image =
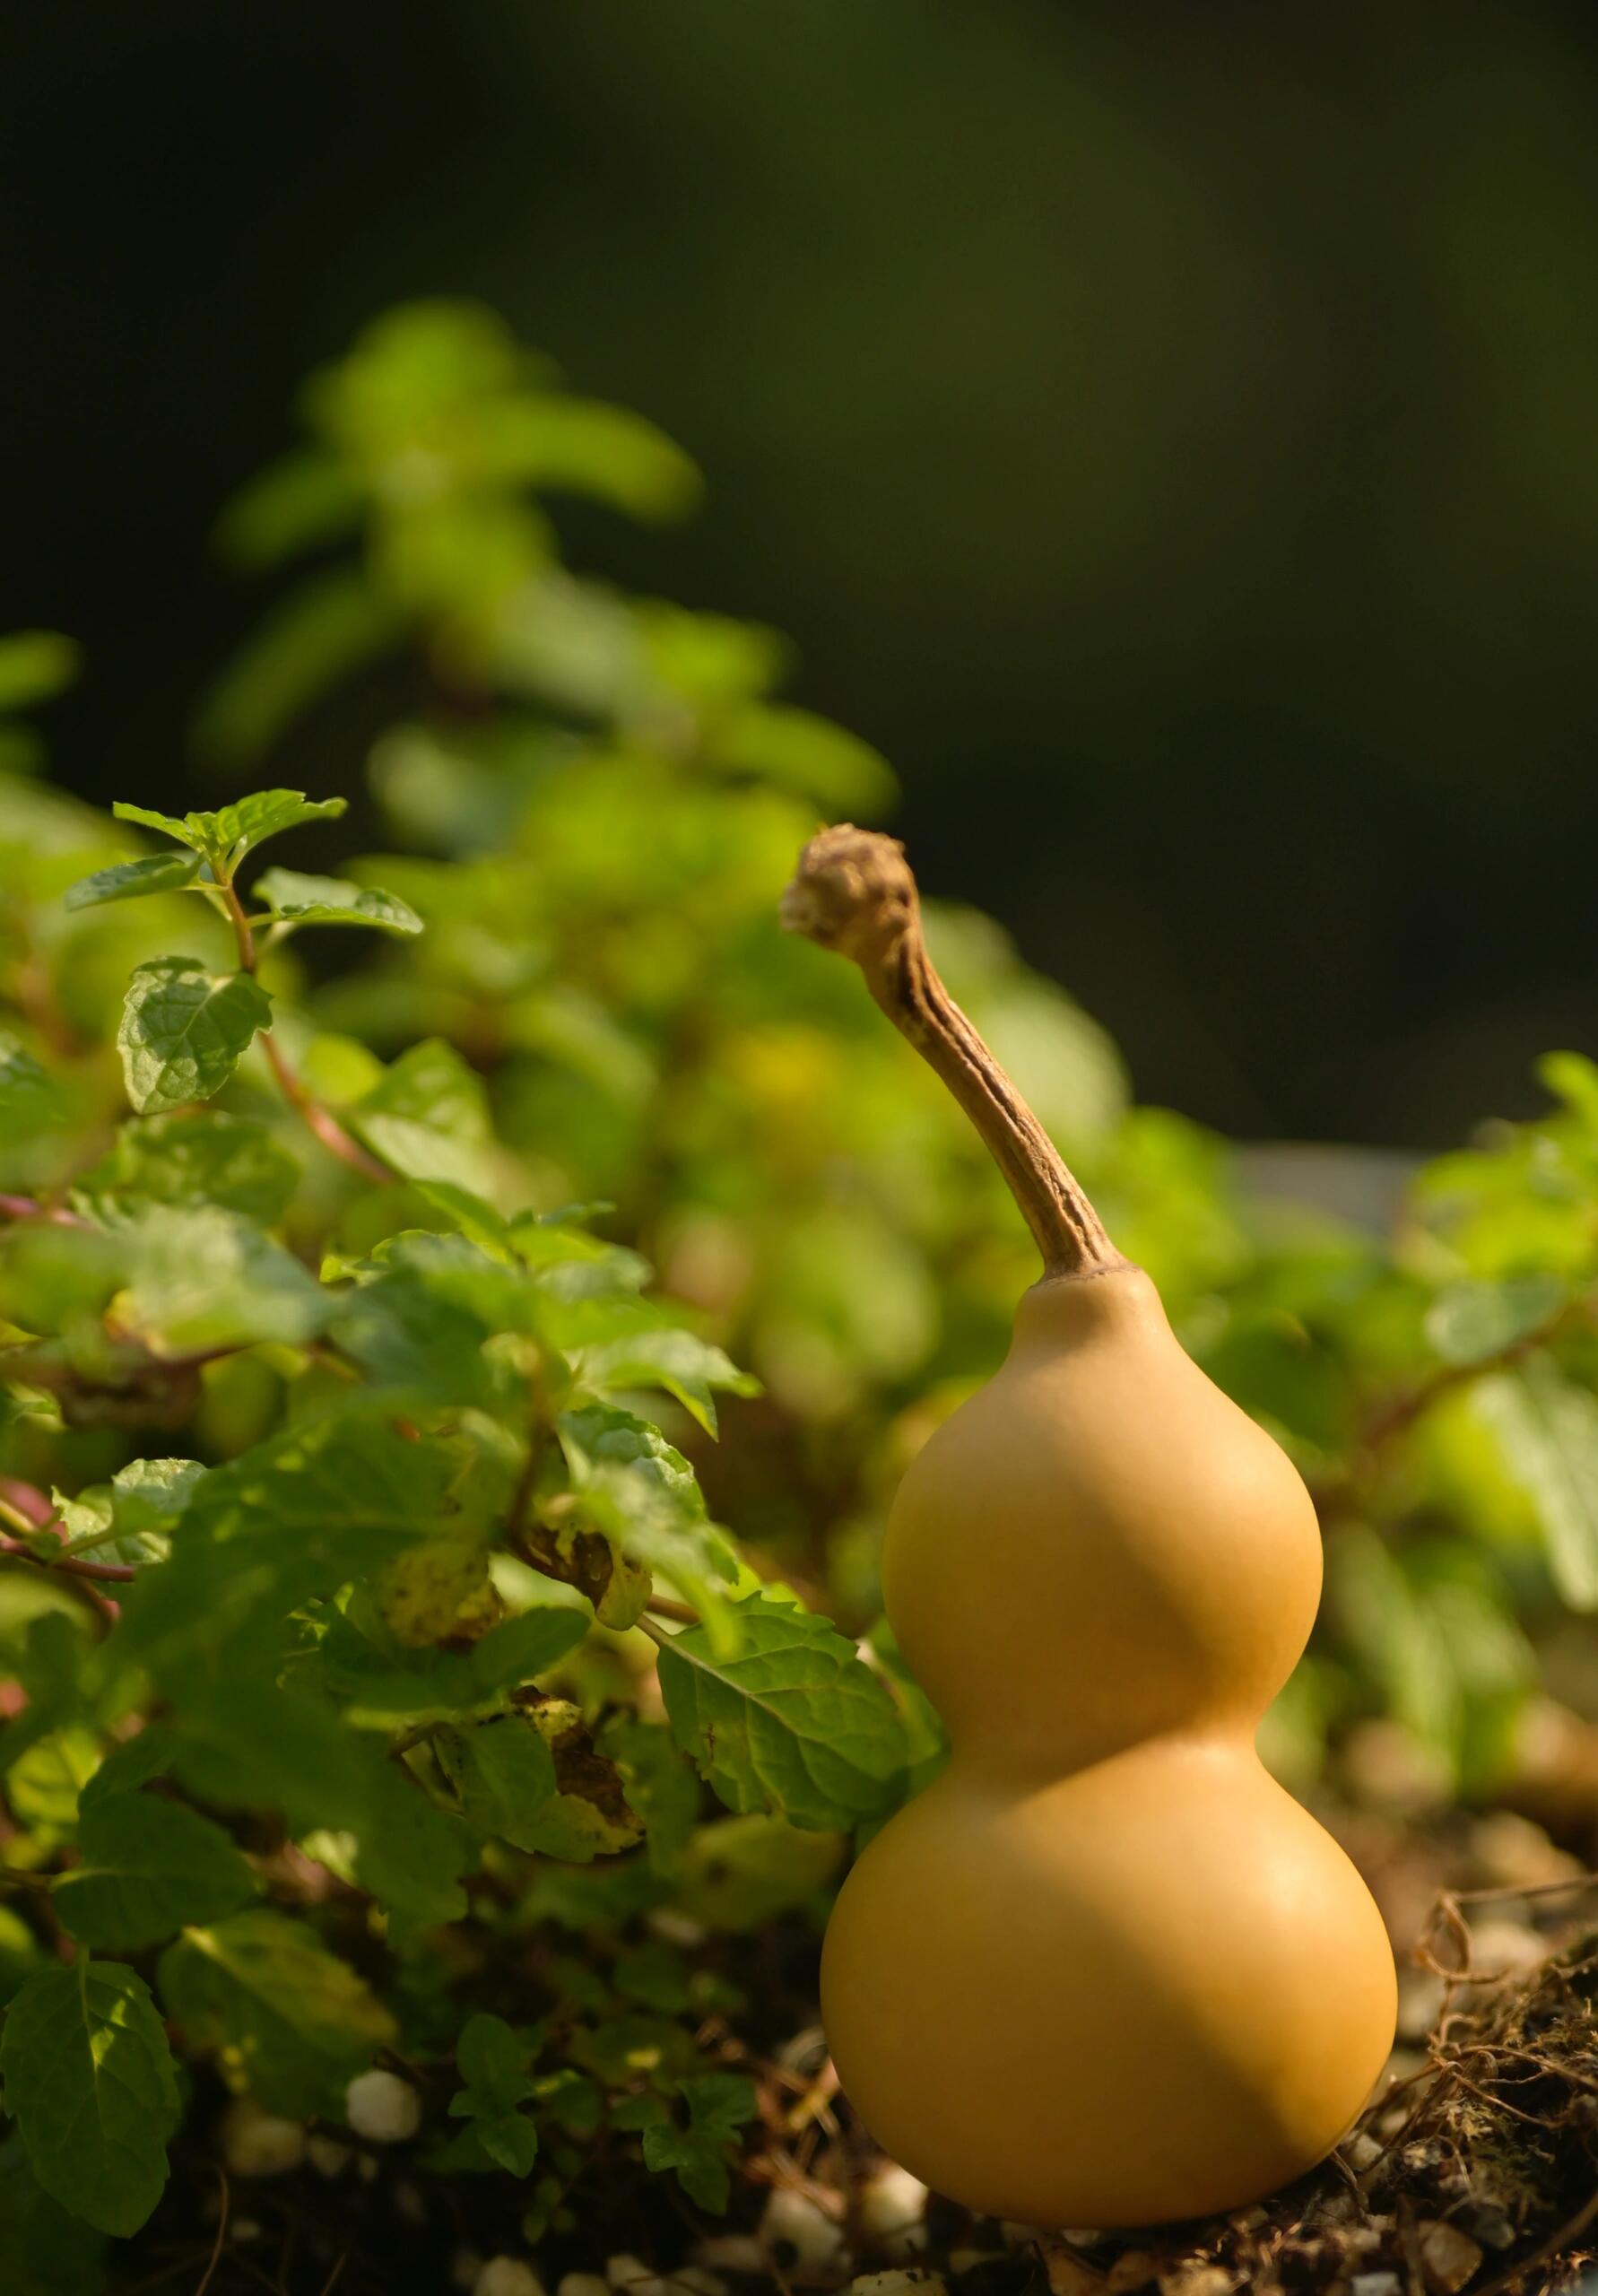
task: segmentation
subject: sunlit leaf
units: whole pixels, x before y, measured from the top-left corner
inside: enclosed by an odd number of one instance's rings
[[[0,713],[29,709],[51,698],[75,681],[82,668],[82,649],[72,638],[45,629],[10,632],[0,638]]]
[[[5,2109],[16,2120],[39,2183],[65,2209],[109,2233],[126,2237],[140,2229],[154,2207],[167,2179],[166,2142],[179,2118],[179,2096],[168,2039],[143,1980],[129,1967],[81,1956],[74,1968],[53,1967],[29,1979],[6,2012],[0,2048]]]
[[[83,878],[68,889],[64,900],[71,910],[145,895],[184,889],[195,883],[203,863],[200,853],[189,854],[158,854],[108,867]]]
[[[265,901],[271,918],[298,924],[362,926],[400,935],[418,934],[423,928],[421,921],[404,901],[379,888],[360,886],[349,881],[306,874],[282,868],[273,868],[264,872],[252,889],[252,899]]]
[[[301,2119],[320,2112],[340,2114],[348,2081],[369,2065],[375,2049],[396,2039],[395,2020],[356,1972],[326,1949],[307,1925],[265,1909],[240,1913],[211,1926],[189,1930],[161,1958],[158,1978],[162,1998],[194,2047],[214,2057],[230,2086],[252,2095],[269,2110]]]
[[[743,1597],[735,1606],[742,1640],[734,1655],[719,1656],[702,1627],[668,1637],[660,1649],[658,1674],[674,1735],[728,1807],[738,1813],[769,1810],[796,1826],[825,1831],[851,1825],[890,1802],[907,1757],[903,1728],[882,1681],[827,1622],[761,1593]]]
[[[241,972],[216,977],[192,958],[170,955],[136,967],[126,998],[117,1039],[128,1098],[141,1114],[153,1114],[210,1098],[225,1083],[256,1031],[272,1025],[271,999],[250,975]]]

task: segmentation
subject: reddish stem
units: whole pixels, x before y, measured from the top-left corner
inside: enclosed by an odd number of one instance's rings
[[[135,1579],[137,1574],[135,1567],[94,1561],[91,1559],[63,1554],[59,1557],[40,1556],[22,1540],[0,1535],[0,1554],[35,1563],[41,1568],[65,1573],[83,1579],[126,1583]]]
[[[367,1179],[379,1185],[390,1184],[395,1176],[365,1149],[305,1086],[284,1056],[271,1030],[260,1031],[259,1041],[280,1089],[316,1138],[338,1160]],[[235,885],[230,880],[220,887],[234,930],[241,970],[254,978],[258,957],[252,927]]]
[[[389,1185],[395,1176],[356,1140],[327,1109],[316,1100],[291,1068],[269,1030],[261,1033],[259,1042],[282,1091],[312,1133],[330,1152],[360,1175],[379,1185]]]
[[[26,1196],[0,1193],[0,1216],[18,1221],[36,1220],[63,1226],[79,1227],[90,1224],[65,1207],[46,1205]]]

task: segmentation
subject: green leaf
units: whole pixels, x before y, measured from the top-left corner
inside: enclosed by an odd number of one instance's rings
[[[116,1796],[132,1794],[168,1770],[173,1760],[174,1738],[169,1724],[148,1723],[135,1736],[113,1749],[82,1789],[79,1797],[80,1818],[84,1818],[103,1802]]]
[[[48,1127],[60,1118],[63,1108],[56,1084],[33,1054],[10,1031],[0,1028],[0,1127],[7,1139],[20,1141]]]
[[[413,1179],[446,1181],[476,1192],[493,1186],[492,1135],[483,1082],[451,1046],[438,1039],[414,1045],[389,1067],[377,1085],[346,1113],[368,1145],[395,1169]]]
[[[729,1808],[743,1813],[769,1809],[800,1828],[829,1830],[851,1826],[890,1804],[907,1757],[903,1731],[891,1700],[879,1678],[827,1622],[758,1592],[733,1605],[743,1639],[733,1656],[719,1656],[705,1629],[694,1627],[664,1641],[658,1656],[660,1683],[674,1737]]]
[[[743,2126],[756,2117],[758,2102],[753,2082],[743,2074],[714,2074],[686,2077],[677,2083],[677,2093],[688,2110],[687,2126],[655,2119],[642,2130],[645,2164],[654,2171],[673,2170],[682,2188],[698,2205],[716,2214],[725,2213],[730,2196],[730,2170]]]
[[[192,1498],[170,1561],[130,1588],[119,1631],[125,1650],[164,1669],[187,1653],[204,1653],[213,1665],[228,1635],[253,1622],[282,1617],[307,1602],[326,1598],[438,1527],[447,1487],[458,1468],[458,1454],[439,1440],[409,1441],[386,1423],[341,1413],[285,1429],[242,1457],[208,1473]]]
[[[1382,1707],[1441,1760],[1466,1796],[1490,1794],[1500,1783],[1514,1750],[1515,1726],[1537,1672],[1534,1657],[1485,1558],[1454,1540],[1420,1540],[1397,1551],[1364,1526],[1350,1525],[1327,1540],[1328,1610],[1341,1628],[1344,1648],[1370,1676]]]
[[[360,1746],[365,1770],[352,1826],[357,1841],[355,1876],[386,1911],[419,1929],[438,1926],[460,1918],[467,1912],[467,1900],[459,1878],[473,1862],[467,1831],[453,1815],[430,1803],[378,1746],[368,1742]]]
[[[255,1119],[209,1109],[150,1117],[123,1124],[111,1150],[77,1183],[76,1200],[102,1208],[106,1198],[130,1196],[158,1203],[185,1205],[212,1204],[267,1226],[282,1217],[297,1185],[300,1167],[267,1126]]]
[[[27,1705],[0,1730],[0,1774],[14,1770],[15,1766],[50,1733],[77,1718],[88,1702],[83,1679],[88,1646],[75,1610],[70,1614],[59,1609],[46,1610],[29,1620],[20,1648],[13,1640],[6,1656],[8,1667],[26,1695]]]
[[[204,853],[205,840],[197,824],[213,817],[198,814],[179,817],[118,800],[112,805],[114,818],[154,830],[188,846],[197,853]]]
[[[349,881],[302,874],[282,868],[265,870],[251,889],[251,899],[265,900],[272,918],[303,924],[369,926],[399,935],[413,935],[422,931],[422,921],[404,901],[378,887],[362,887]]]
[[[447,1750],[447,1767],[460,1796],[465,1819],[478,1832],[497,1837],[529,1852],[541,1845],[532,1822],[556,1791],[554,1757],[534,1723],[515,1713],[451,1735]]]
[[[229,874],[248,854],[274,835],[307,822],[340,817],[347,808],[343,797],[311,802],[300,792],[275,789],[253,794],[217,811],[192,812],[180,818],[120,802],[113,806],[114,816],[168,834],[205,857],[226,864]]]
[[[224,669],[204,697],[195,724],[195,740],[201,752],[226,767],[245,768],[262,759],[296,718],[346,674],[386,653],[404,636],[404,620],[391,604],[378,596],[362,571],[337,569],[308,578],[268,617]]]
[[[1556,1587],[1566,1604],[1578,1611],[1598,1610],[1598,1397],[1567,1378],[1550,1357],[1536,1354],[1516,1373],[1483,1381],[1475,1392],[1475,1408],[1496,1437],[1507,1471],[1525,1494],[1534,1511]]]
[[[368,2066],[375,2051],[397,2039],[395,2020],[356,1972],[327,1951],[308,1926],[273,1911],[258,1909],[187,1933],[162,1954],[158,1975],[162,1997],[193,2048],[215,2055],[229,2086],[254,2096],[267,2110],[301,2120],[320,2113],[341,2115],[348,2081]]]
[[[561,1300],[612,1300],[630,1301],[650,1279],[650,1265],[637,1253],[595,1237],[569,1222],[522,1213],[508,1224],[508,1239],[518,1261],[535,1274],[541,1290]]]
[[[1536,1064],[1536,1074],[1548,1090],[1562,1100],[1588,1132],[1598,1135],[1598,1064],[1587,1056],[1571,1051],[1555,1051],[1543,1056]]]
[[[202,865],[202,857],[197,854],[158,854],[101,869],[78,881],[65,892],[65,906],[74,910],[145,895],[182,890],[194,884]]]
[[[95,1229],[30,1220],[0,1230],[0,1318],[27,1332],[54,1334],[98,1318],[117,1286],[123,1268],[119,1240]]]
[[[501,1706],[508,1692],[532,1681],[582,1639],[592,1620],[589,1606],[578,1593],[551,1585],[549,1602],[494,1626],[465,1652],[433,1650],[419,1655],[413,1669],[398,1669],[365,1646],[360,1664],[345,1654],[328,1669],[334,1694],[347,1700],[346,1718],[359,1726],[386,1729],[427,1721],[465,1718]]]
[[[166,1939],[187,1924],[213,1921],[233,1911],[258,1889],[252,1871],[222,1829],[188,1808],[156,1796],[126,1792],[98,1799],[82,1816],[80,1837],[81,1864],[58,1880],[53,1895],[65,1928],[85,1947],[132,1950]]]
[[[724,771],[751,775],[812,801],[830,818],[879,819],[892,805],[899,792],[895,775],[881,755],[857,736],[816,715],[788,705],[766,703],[748,705],[714,729],[709,747],[710,761]]]
[[[492,1204],[470,1190],[447,1182],[429,1180],[411,1183],[416,1196],[447,1220],[450,1225],[492,1257],[508,1257],[508,1224]]]
[[[341,1303],[331,1328],[336,1346],[364,1371],[374,1387],[393,1392],[398,1398],[438,1407],[483,1402],[491,1392],[491,1373],[481,1352],[494,1326],[447,1295],[421,1271],[400,1267],[352,1291]]]
[[[215,531],[219,551],[232,566],[249,572],[265,570],[307,549],[318,547],[356,530],[367,496],[359,477],[342,459],[314,449],[299,449],[281,457],[248,483],[225,507]]]
[[[508,2025],[497,2017],[482,2012],[468,2019],[457,2043],[456,2062],[465,2086],[450,2100],[449,2117],[471,2121],[478,2142],[491,2160],[515,2176],[525,2177],[537,2157],[538,2141],[535,2125],[516,2109],[534,2095],[537,2086],[528,2073],[529,2050]]]
[[[100,1760],[98,1740],[88,1729],[70,1724],[44,1735],[13,1761],[6,1794],[14,1817],[26,1828],[56,1839],[72,1834],[78,1823],[81,1794],[93,1775]]]
[[[640,1310],[636,1327],[616,1337],[575,1349],[572,1367],[579,1385],[600,1396],[657,1387],[672,1395],[708,1434],[716,1433],[716,1389],[746,1396],[760,1393],[760,1381],[739,1370],[724,1351],[683,1328],[659,1323],[650,1310]]]
[[[450,2106],[451,2118],[464,2118],[465,2110],[509,2110],[533,2094],[534,2085],[528,2073],[529,2051],[509,2025],[493,2014],[479,2013],[468,2019],[460,2034],[456,2050],[457,2067],[475,2101],[463,2110],[459,2097]]]
[[[693,1833],[673,1882],[673,1904],[709,1930],[722,1934],[744,1934],[766,1928],[781,1915],[814,1906],[838,1879],[846,1857],[846,1843],[839,1833],[804,1831],[763,1811],[700,1825]]]
[[[736,1556],[725,1535],[708,1520],[698,1483],[688,1462],[656,1429],[615,1405],[595,1405],[561,1415],[560,1431],[581,1516],[596,1523],[625,1557],[668,1579],[701,1613],[716,1647],[729,1652],[737,1641],[728,1605],[728,1586],[736,1578]]]
[[[44,2190],[33,2172],[21,2138],[14,2136],[0,2148],[0,2253],[5,2259],[7,2296],[99,2296],[102,2288],[105,2236],[67,2212]]]
[[[906,1799],[923,1790],[943,1769],[949,1757],[949,1742],[939,1716],[910,1674],[886,1618],[880,1620],[866,1639],[899,1713],[905,1739],[907,1768],[904,1784]]]
[[[29,1977],[43,1965],[46,1957],[41,1944],[23,1919],[9,1906],[0,1903],[0,2012],[5,2007]],[[4,2205],[0,2203],[0,2228],[4,2223]]]
[[[0,712],[10,713],[29,709],[48,700],[74,683],[82,668],[83,651],[75,640],[61,633],[46,630],[25,630],[0,636]]]
[[[659,1875],[671,1875],[693,1833],[699,1813],[700,1790],[695,1773],[675,1745],[668,1729],[644,1722],[637,1715],[622,1712],[609,1719],[596,1735],[596,1749],[618,1767],[629,1803],[645,1822],[649,1866]]]
[[[293,1255],[250,1221],[216,1205],[154,1205],[123,1231],[125,1283],[117,1303],[118,1321],[162,1354],[179,1356],[265,1342],[298,1346],[320,1333],[338,1304]]]
[[[56,1505],[68,1533],[66,1552],[135,1567],[164,1561],[169,1550],[169,1529],[187,1506],[205,1471],[197,1462],[174,1457],[135,1461],[119,1470],[109,1485],[95,1487],[71,1500],[53,1493]]]
[[[692,2036],[677,2022],[637,2012],[604,2016],[603,2022],[572,2031],[566,2047],[570,2058],[610,2089],[630,2089],[642,2074],[662,2092],[691,2070],[699,2060]],[[612,2106],[612,2118],[616,2126],[644,2126],[647,2120],[662,2117],[643,2098],[619,2098]]]
[[[166,2034],[142,1978],[121,1964],[92,1961],[83,1953],[74,1967],[43,1970],[28,1980],[6,2011],[0,2056],[5,2109],[15,2118],[38,2181],[62,2206],[108,2233],[127,2238],[145,2222],[161,2195],[168,2175],[165,2144],[180,2115],[178,2086]]]
[[[1456,1284],[1440,1292],[1428,1311],[1425,1321],[1426,1335],[1443,1361],[1462,1367],[1481,1363],[1503,1353],[1554,1316],[1568,1296],[1566,1285],[1558,1276],[1542,1274]]]
[[[271,999],[248,974],[213,975],[194,958],[169,956],[142,964],[135,969],[126,999],[117,1039],[128,1098],[141,1114],[154,1114],[213,1096],[231,1075],[238,1060],[258,1031],[271,1026]]]
[[[476,1732],[442,1734],[434,1743],[439,1760],[465,1806],[468,1820],[484,1830],[509,1827],[501,1836],[525,1850],[580,1864],[630,1848],[643,1835],[642,1821],[628,1802],[621,1772],[595,1745],[578,1709],[563,1700],[548,1700],[529,1712],[515,1714]],[[554,1792],[545,1790],[543,1769],[525,1741],[540,1736],[552,1758]]]

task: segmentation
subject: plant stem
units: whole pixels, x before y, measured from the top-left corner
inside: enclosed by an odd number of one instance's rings
[[[1598,1317],[1598,1290],[1589,1289],[1563,1302],[1537,1325],[1485,1357],[1468,1363],[1444,1366],[1420,1383],[1380,1401],[1367,1413],[1350,1448],[1350,1462],[1333,1473],[1310,1481],[1311,1494],[1323,1518],[1329,1519],[1356,1508],[1386,1447],[1449,1393],[1514,1367],[1564,1335],[1568,1328],[1592,1325]]]
[[[0,1217],[19,1221],[37,1220],[53,1224],[78,1227],[89,1224],[74,1213],[63,1207],[46,1205],[26,1196],[0,1193]]]
[[[20,1539],[0,1535],[0,1555],[30,1562],[43,1569],[83,1579],[126,1583],[134,1580],[137,1574],[135,1567],[100,1562],[65,1554],[58,1558],[39,1555]]]
[[[258,1040],[282,1092],[318,1141],[340,1161],[364,1178],[380,1186],[391,1183],[395,1175],[366,1150],[308,1089],[292,1068],[276,1041],[273,1030],[261,1031]],[[257,954],[252,926],[232,880],[218,881],[223,905],[233,926],[241,970],[253,978],[256,972]]]
[[[783,925],[854,960],[878,1004],[943,1081],[974,1124],[1019,1205],[1051,1278],[1090,1278],[1130,1266],[1108,1238],[1091,1204],[1005,1072],[944,987],[925,949],[916,884],[898,840],[845,824],[822,831],[805,847],[782,904]]]

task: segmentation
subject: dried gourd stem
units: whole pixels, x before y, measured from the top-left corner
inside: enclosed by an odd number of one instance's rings
[[[819,834],[804,848],[780,912],[785,926],[852,958],[878,1004],[944,1082],[972,1121],[1017,1200],[1052,1278],[1088,1278],[1126,1267],[1088,1198],[1012,1083],[945,988],[925,949],[916,882],[897,839],[841,824]]]

